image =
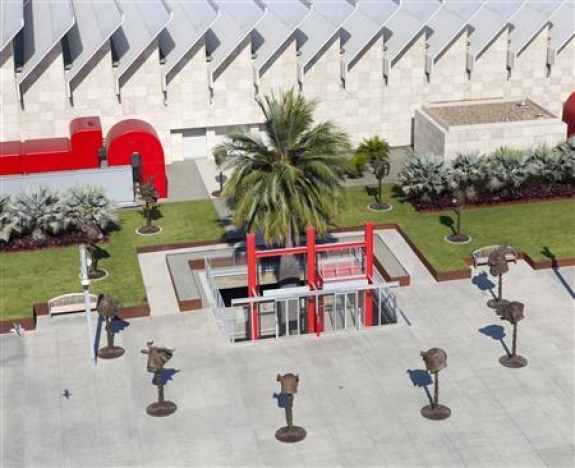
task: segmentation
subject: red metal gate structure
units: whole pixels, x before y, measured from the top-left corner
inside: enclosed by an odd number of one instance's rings
[[[567,129],[567,137],[575,135],[575,92],[573,92],[568,99],[565,104],[563,114],[563,121],[567,123],[568,128]]]
[[[257,272],[259,258],[280,257],[286,255],[306,255],[307,284],[310,291],[322,290],[324,278],[317,270],[317,254],[321,252],[327,252],[348,249],[363,249],[365,260],[365,268],[357,272],[361,277],[366,279],[369,285],[373,283],[373,243],[374,227],[373,223],[366,223],[364,230],[364,241],[350,242],[342,242],[316,245],[316,233],[314,228],[308,228],[306,235],[306,245],[294,247],[263,250],[257,250],[255,234],[246,234],[248,284],[248,295],[249,299],[258,297]],[[308,305],[307,332],[319,335],[322,330],[322,325],[315,301],[310,298]],[[250,301],[249,306],[250,335],[252,340],[258,340],[259,322],[259,305],[254,301]],[[373,323],[373,316],[372,291],[367,289],[365,304],[365,326],[370,327]]]

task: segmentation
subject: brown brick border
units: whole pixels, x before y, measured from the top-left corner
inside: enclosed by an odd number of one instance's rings
[[[439,282],[471,278],[471,268],[451,271],[438,271],[432,266],[399,225],[394,223],[373,224],[376,230],[396,229],[435,279]],[[38,303],[33,305],[32,317],[0,320],[0,334],[9,333],[15,322],[19,323],[27,330],[35,330],[38,315],[44,315],[48,313],[47,303]],[[136,248],[137,254],[206,246],[227,243],[224,238],[211,240],[165,244],[140,247]],[[537,270],[568,266],[575,266],[575,257],[566,259],[535,261],[528,255],[522,252],[518,252],[518,258],[526,261],[532,269]],[[120,308],[120,318],[132,318],[150,316],[150,310],[148,304]],[[343,232],[360,231],[363,226],[348,226],[329,230],[334,233]],[[397,281],[403,286],[402,281],[408,286],[410,277],[391,278],[381,271],[387,281]],[[471,256],[463,258],[467,265],[472,266]],[[196,304],[188,304],[185,300],[181,305],[192,306]],[[542,201],[527,201],[522,203],[537,203]]]

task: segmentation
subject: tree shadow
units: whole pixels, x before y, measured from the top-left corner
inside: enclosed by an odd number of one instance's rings
[[[472,278],[472,283],[478,287],[482,291],[489,291],[493,298],[496,299],[496,296],[494,292],[495,284],[489,278],[486,272],[484,271],[478,274]]]
[[[399,203],[409,203],[409,201],[407,197],[403,191],[402,191],[401,187],[395,184],[392,187],[391,193],[391,197]]]
[[[174,375],[180,372],[180,370],[177,370],[173,368],[163,368],[160,374],[160,382],[163,386],[167,385],[168,382],[173,380]],[[154,379],[155,379],[155,373],[152,378],[152,382],[155,386],[156,383]]]
[[[552,264],[551,268],[561,283],[565,288],[572,298],[575,299],[575,292],[566,280],[562,274],[559,270],[559,268],[555,254],[547,247],[543,247],[541,251],[543,255],[551,260]]]
[[[92,243],[88,245],[90,246],[89,247],[90,252],[98,262],[103,259],[111,258],[109,252],[105,249],[96,244]]]
[[[505,329],[500,325],[492,325],[479,329],[478,331],[483,334],[495,340],[500,342],[505,352],[509,356],[511,356],[511,353],[509,349],[504,340],[506,336]]]
[[[455,223],[452,217],[451,216],[441,215],[439,218],[440,223],[445,226],[449,228],[452,232],[453,234],[457,233],[455,231]]]
[[[365,191],[368,196],[373,197],[376,202],[379,203],[379,196],[378,189],[373,187],[365,186]]]
[[[411,370],[410,368],[407,372],[413,385],[420,388],[424,389],[426,396],[430,404],[434,403],[433,402],[433,398],[429,390],[428,386],[433,384],[433,380],[430,374],[425,370],[421,369],[417,369]]]
[[[151,221],[155,221],[160,219],[164,217],[158,207],[153,207],[151,210]],[[146,211],[144,207],[140,210],[140,213],[145,220],[147,219],[146,216]]]

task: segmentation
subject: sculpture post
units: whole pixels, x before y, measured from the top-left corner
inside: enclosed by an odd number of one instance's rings
[[[434,375],[434,394],[432,403],[423,407],[420,412],[423,417],[434,420],[441,420],[449,418],[451,414],[451,410],[446,406],[439,404],[439,371],[446,368],[447,366],[446,360],[447,356],[444,350],[439,348],[432,348],[425,352],[423,351],[420,353],[426,365],[427,371]]]
[[[518,322],[524,318],[524,304],[517,301],[510,302],[507,302],[497,309],[497,313],[501,318],[501,320],[509,321],[513,325],[512,346],[512,350],[511,355],[506,355],[500,358],[499,361],[503,366],[510,368],[519,368],[527,366],[528,361],[525,357],[518,355],[516,351],[517,347],[517,334]]]
[[[448,242],[458,244],[462,244],[470,242],[471,238],[469,235],[461,233],[461,214],[463,210],[465,203],[465,195],[463,191],[459,191],[452,200],[453,211],[455,212],[456,216],[456,223],[455,232],[446,236],[444,239]]]
[[[117,317],[120,306],[119,302],[110,296],[106,295],[101,295],[98,300],[97,311],[100,316],[105,319],[105,328],[107,340],[107,346],[99,349],[98,352],[98,357],[102,359],[111,359],[119,357],[123,355],[125,351],[122,347],[114,345],[114,339],[111,327],[111,320]]]
[[[163,347],[152,346],[154,341],[147,342],[147,349],[141,350],[141,352],[148,355],[147,371],[154,373],[153,383],[157,386],[158,396],[158,401],[147,406],[146,411],[148,415],[158,417],[166,416],[174,413],[177,409],[177,405],[170,401],[164,400],[164,386],[162,380],[162,374],[165,364],[172,358],[174,350]]]
[[[498,276],[498,294],[496,299],[490,299],[487,303],[488,307],[496,309],[509,302],[502,297],[502,285],[503,287],[502,278],[503,274],[509,271],[509,267],[507,261],[506,254],[509,249],[505,246],[500,246],[494,250],[489,254],[487,263],[489,267],[491,276]]]
[[[276,380],[281,383],[281,394],[285,396],[285,404],[286,426],[281,428],[276,431],[275,436],[278,441],[288,443],[298,442],[304,439],[307,434],[306,430],[293,424],[293,407],[294,395],[297,393],[299,381],[299,376],[289,373],[282,376],[278,373]]]

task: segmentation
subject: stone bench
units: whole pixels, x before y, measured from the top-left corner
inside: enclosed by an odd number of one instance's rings
[[[489,255],[495,250],[501,246],[498,245],[487,246],[476,250],[472,253],[472,258],[474,267],[477,268],[478,266],[487,265]],[[507,248],[506,258],[507,262],[512,262],[516,263],[518,258],[518,254],[516,250],[511,247]]]
[[[48,301],[48,311],[50,316],[60,314],[79,312],[84,312],[85,308],[84,293],[71,293],[69,294],[65,294],[54,298]],[[93,311],[97,308],[98,296],[94,294],[89,294],[90,302],[90,306]]]

